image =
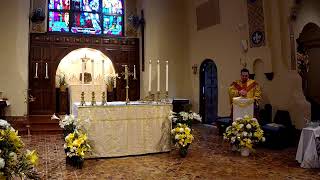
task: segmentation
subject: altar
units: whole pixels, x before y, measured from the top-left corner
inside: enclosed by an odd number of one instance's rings
[[[88,119],[91,121],[85,128],[86,133],[87,131],[89,141],[92,148],[92,154],[88,153],[87,158],[112,157],[116,157],[132,155],[138,155],[151,153],[166,152],[171,151],[171,121],[167,118],[172,108],[171,104],[144,103],[136,102],[131,102],[127,104],[124,102],[108,102],[107,105],[101,106],[88,106],[82,106],[78,103],[73,104],[73,114],[82,121]]]

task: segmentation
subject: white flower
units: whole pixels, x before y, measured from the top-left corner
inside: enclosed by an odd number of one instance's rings
[[[232,126],[236,126],[236,122],[234,122],[233,121]]]
[[[64,149],[67,149],[67,144],[65,143],[64,145]]]
[[[193,113],[193,119],[194,119],[201,122],[202,120],[201,116],[199,114],[195,113]]]
[[[234,143],[236,139],[236,137],[232,137],[231,140],[232,143]]]
[[[244,131],[242,134],[245,138],[248,134],[248,133]]]
[[[228,132],[231,127],[230,126],[226,128],[226,132],[227,130]]]
[[[5,120],[0,119],[0,127],[4,127],[2,128],[7,129],[11,127],[11,125]]]
[[[239,124],[239,127],[240,129],[243,128],[244,125],[243,124]]]
[[[248,119],[249,117],[250,116],[246,115],[245,114],[244,119]]]
[[[179,135],[177,133],[175,136],[176,141],[177,140],[179,139]]]
[[[10,152],[9,155],[9,157],[13,159],[13,161],[17,161],[17,154],[14,152]]]
[[[171,132],[173,135],[175,133],[175,129],[172,129]]]
[[[262,137],[262,142],[265,142],[266,139],[264,138],[266,137]]]
[[[171,120],[174,122],[175,122],[179,119],[175,117]]]
[[[237,121],[238,121],[242,119],[242,118],[239,117],[234,120]]]
[[[257,119],[256,118],[252,118],[253,121],[257,121]]]
[[[181,128],[180,127],[179,132],[183,133],[181,132],[184,132],[184,128]]]
[[[251,125],[249,124],[247,124],[246,127],[247,129],[251,129]]]
[[[5,166],[5,162],[3,158],[0,158],[0,169],[4,168]]]
[[[185,112],[181,112],[179,113],[181,117],[182,115],[182,119],[185,121],[188,120],[189,116],[189,114]]]
[[[194,117],[192,113],[191,112],[188,116],[189,119],[194,119]]]

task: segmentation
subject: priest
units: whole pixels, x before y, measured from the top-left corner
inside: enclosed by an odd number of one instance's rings
[[[241,71],[241,80],[237,80],[232,83],[229,88],[229,92],[230,102],[232,106],[232,99],[235,97],[239,97],[250,98],[254,99],[254,114],[257,118],[258,112],[258,106],[261,99],[261,93],[262,95],[261,89],[259,85],[255,80],[249,79],[249,70],[245,68],[244,67]],[[231,114],[232,116],[232,112],[231,110]]]

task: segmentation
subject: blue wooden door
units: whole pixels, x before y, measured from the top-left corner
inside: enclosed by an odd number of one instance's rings
[[[207,59],[201,64],[200,71],[200,113],[203,118],[203,123],[209,124],[213,123],[216,119],[217,118],[218,102],[218,94],[217,71],[215,63],[211,60]]]

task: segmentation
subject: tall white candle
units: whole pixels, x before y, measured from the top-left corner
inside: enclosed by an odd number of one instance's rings
[[[113,87],[114,88],[116,88],[117,76],[116,74],[113,79],[114,80]]]
[[[46,71],[45,75],[46,73],[45,78],[48,79],[49,78],[48,73],[48,63],[46,63]]]
[[[166,61],[166,92],[168,92],[168,61]]]
[[[149,75],[148,79],[149,77],[148,81],[149,79],[148,88],[148,92],[151,92],[151,77],[152,69],[151,60],[149,60]]]
[[[101,73],[103,81],[104,83],[105,77],[105,73],[104,64],[104,60],[102,60],[102,73]]]
[[[103,91],[104,93],[106,89],[105,86],[106,85],[105,78],[105,74],[104,70],[105,72],[104,67],[104,60],[102,60],[102,74],[101,72],[102,76],[103,87]]]
[[[38,63],[36,63],[35,72],[35,78],[38,78]]]
[[[85,63],[83,59],[82,61],[82,69],[81,74],[82,72],[81,79],[81,91],[84,92],[84,73]]]
[[[157,90],[159,93],[160,89],[160,62],[158,59],[157,64]]]
[[[92,69],[91,75],[92,77],[92,92],[94,92],[94,76],[95,78],[94,73],[94,61],[92,58],[91,63],[92,67],[91,65]]]
[[[136,79],[136,68],[134,64],[134,79]]]

